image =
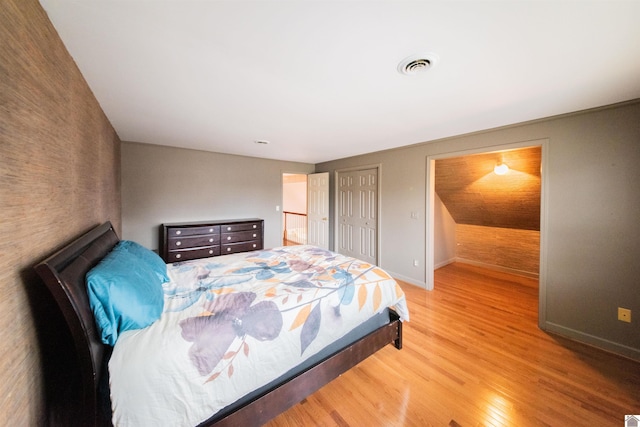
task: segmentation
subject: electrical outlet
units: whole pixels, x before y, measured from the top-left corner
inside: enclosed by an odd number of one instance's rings
[[[416,267],[420,266],[419,265],[418,260],[414,260],[413,262],[413,266]]]
[[[629,323],[631,322],[631,310],[626,308],[618,307],[618,320]]]

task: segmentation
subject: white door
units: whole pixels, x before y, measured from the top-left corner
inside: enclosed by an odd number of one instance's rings
[[[338,238],[337,251],[342,254],[363,260],[373,264],[377,264],[377,200],[378,188],[377,169],[362,170],[343,172],[338,173]]]
[[[307,184],[308,191],[307,196],[308,209],[307,210],[307,244],[317,246],[329,250],[329,172],[322,173],[312,174],[308,175]]]

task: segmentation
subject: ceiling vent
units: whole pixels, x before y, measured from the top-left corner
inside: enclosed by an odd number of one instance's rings
[[[428,70],[434,67],[439,59],[438,56],[432,53],[426,53],[422,54],[417,54],[406,58],[400,62],[397,68],[400,73],[406,75],[414,75],[426,72]]]

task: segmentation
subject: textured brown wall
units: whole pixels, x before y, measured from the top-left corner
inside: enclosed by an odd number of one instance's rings
[[[43,286],[33,272],[32,266],[64,243],[105,220],[111,220],[119,232],[121,225],[120,179],[120,141],[37,0],[0,0],[0,425],[42,426],[46,421],[45,394],[48,390],[44,377],[55,359],[48,353],[52,331],[46,328],[60,319]]]
[[[435,177],[435,190],[456,222],[461,224],[529,230],[540,230],[541,184],[541,146],[442,159],[436,160]],[[502,161],[511,168],[506,175],[498,176],[493,171],[494,166]]]
[[[539,273],[540,232],[535,230],[525,230],[460,224],[456,224],[456,258],[487,266],[506,270],[529,276],[537,277]]]

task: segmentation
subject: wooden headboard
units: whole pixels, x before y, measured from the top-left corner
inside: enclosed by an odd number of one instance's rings
[[[98,390],[105,354],[111,350],[101,342],[90,306],[85,283],[85,275],[92,268],[115,246],[119,239],[111,223],[107,222],[89,231],[37,265],[35,269],[50,291],[59,307],[70,330],[77,355],[82,384],[80,401],[76,403],[82,411],[78,425],[96,425],[100,422],[98,418],[99,407]]]

